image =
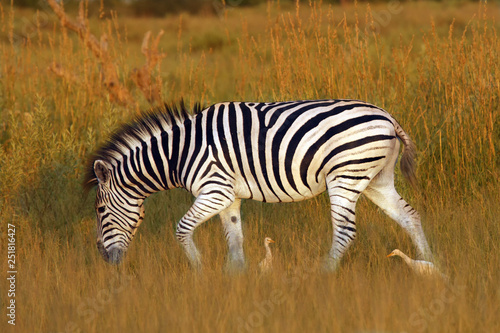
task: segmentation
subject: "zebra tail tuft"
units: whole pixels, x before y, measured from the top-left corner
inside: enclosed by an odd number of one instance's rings
[[[417,188],[416,167],[416,147],[412,140],[397,122],[395,124],[396,135],[400,138],[404,145],[403,152],[400,163],[400,167],[403,175],[413,188]]]

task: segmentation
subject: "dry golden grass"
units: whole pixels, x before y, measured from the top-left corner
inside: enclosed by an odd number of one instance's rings
[[[173,238],[172,225],[149,220],[132,245],[125,264],[117,269],[104,263],[98,255],[94,245],[94,220],[86,217],[67,231],[68,240],[52,232],[37,233],[33,230],[23,230],[19,258],[18,330],[23,331],[76,331],[91,332],[104,330],[113,332],[186,331],[200,332],[219,331],[349,331],[468,332],[474,331],[494,332],[499,328],[498,273],[498,237],[500,230],[498,223],[489,223],[489,229],[470,226],[474,219],[493,222],[500,212],[497,206],[490,210],[475,212],[476,206],[442,208],[439,213],[426,215],[427,232],[444,269],[453,277],[448,285],[439,280],[423,279],[414,275],[402,261],[385,259],[385,255],[395,247],[413,250],[412,245],[397,227],[365,201],[359,207],[359,239],[346,257],[340,270],[334,274],[323,274],[316,269],[319,257],[326,249],[328,241],[324,235],[328,232],[327,205],[321,198],[310,203],[283,207],[254,204],[245,205],[246,252],[249,259],[249,272],[240,276],[231,276],[223,273],[225,250],[222,231],[218,223],[206,223],[197,233],[197,240],[205,257],[205,268],[202,274],[194,274],[189,268],[185,256]],[[257,263],[263,257],[262,235],[271,235],[276,238],[274,271],[263,277],[257,273]],[[168,204],[178,200],[179,193],[162,195],[160,202]]]
[[[499,7],[464,3],[459,6],[422,2],[403,3],[394,9],[383,3],[371,6],[269,5],[252,8],[234,8],[216,17],[174,16],[163,19],[125,18],[108,15],[88,18],[89,29],[98,39],[107,34],[107,49],[122,85],[128,89],[137,106],[126,108],[113,101],[101,78],[100,62],[80,38],[61,27],[51,11],[34,12],[0,6],[0,169],[1,271],[6,272],[6,225],[11,222],[17,226],[17,316],[15,332],[149,332],[168,331],[219,332],[309,331],[376,332],[500,332],[500,200],[498,164],[500,141],[500,45],[498,37]],[[358,98],[383,106],[401,122],[417,144],[420,188],[417,192],[402,182],[396,186],[423,216],[424,229],[441,268],[452,278],[450,284],[415,276],[402,261],[384,257],[396,247],[414,256],[414,246],[402,230],[367,200],[361,199],[357,208],[358,238],[335,274],[325,274],[318,270],[319,262],[332,243],[328,198],[323,195],[306,202],[278,205],[246,201],[242,209],[248,272],[234,277],[223,272],[226,246],[218,217],[204,224],[194,235],[205,259],[203,274],[194,274],[174,236],[175,224],[191,205],[192,195],[180,189],[154,195],[146,201],[146,218],[122,266],[109,266],[99,256],[95,246],[95,224],[92,193],[85,198],[79,184],[85,159],[116,127],[150,105],[129,74],[145,65],[140,46],[148,29],[155,37],[162,28],[165,32],[158,45],[167,57],[152,70],[152,81],[162,86],[162,99],[210,103],[226,100],[274,100],[320,98]],[[256,264],[264,257],[263,237],[274,238],[275,270],[268,276],[259,275]],[[5,314],[8,284],[0,279],[1,330],[8,326]]]

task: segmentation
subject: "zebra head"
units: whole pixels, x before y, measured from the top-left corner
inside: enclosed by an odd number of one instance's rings
[[[102,160],[96,160],[93,167],[97,182],[96,200],[95,204],[97,220],[97,247],[101,255],[108,263],[115,264],[119,264],[122,260],[131,240],[144,217],[143,199],[132,198],[125,193],[117,184],[114,174],[113,169],[109,163]]]

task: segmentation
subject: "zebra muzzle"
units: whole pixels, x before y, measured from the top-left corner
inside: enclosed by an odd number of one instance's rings
[[[113,248],[108,251],[106,249],[103,244],[99,239],[97,242],[97,247],[99,252],[105,261],[111,264],[120,264],[124,256],[125,251],[123,249],[119,248]]]

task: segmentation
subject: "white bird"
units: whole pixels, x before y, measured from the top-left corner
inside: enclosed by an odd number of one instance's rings
[[[432,262],[420,260],[416,260],[412,259],[398,249],[394,249],[387,257],[396,256],[400,256],[408,265],[413,271],[419,275],[426,276],[439,276],[444,279],[448,281],[448,277],[440,272],[434,265]]]
[[[271,269],[272,271],[272,261],[273,259],[270,247],[269,246],[270,243],[274,243],[274,242],[271,238],[267,237],[266,237],[264,241],[264,243],[266,250],[266,255],[264,259],[259,263],[259,268],[262,274],[270,271]]]

